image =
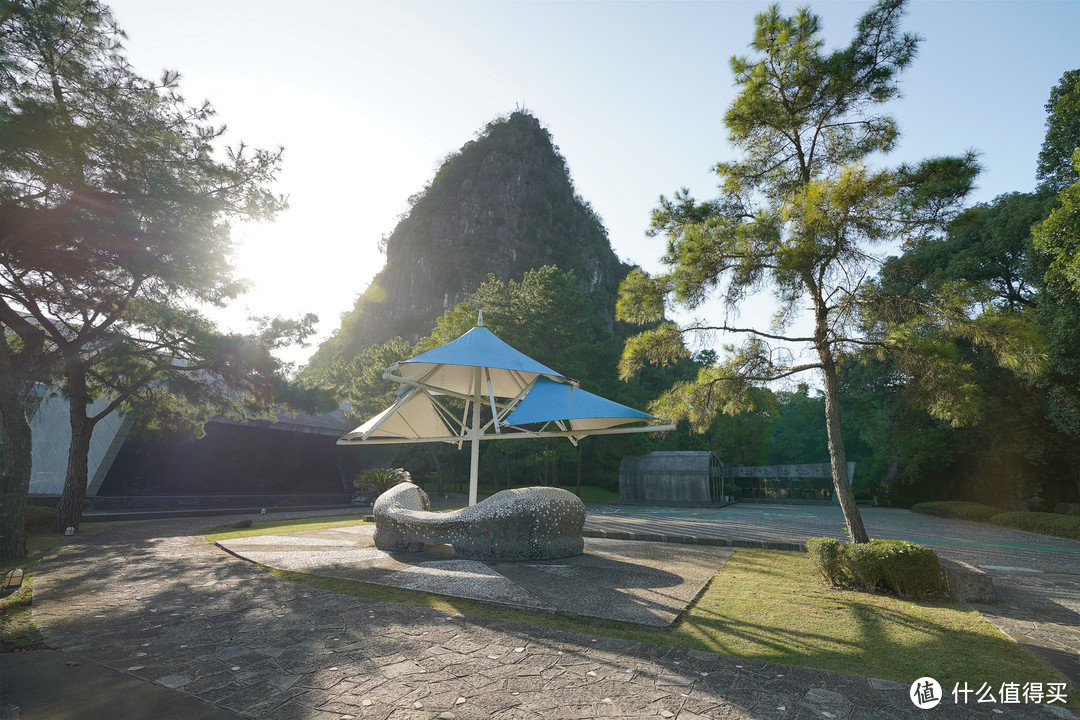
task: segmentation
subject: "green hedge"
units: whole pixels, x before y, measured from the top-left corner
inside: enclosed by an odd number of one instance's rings
[[[937,502],[927,502],[919,503],[911,507],[912,511],[940,517],[955,518],[978,521],[987,521],[992,517],[1005,511],[1000,508],[973,502],[957,501],[939,501]]]
[[[853,588],[871,593],[881,590],[893,593],[900,597],[921,599],[946,593],[938,556],[930,549],[908,541],[874,540],[864,544],[843,543],[833,538],[817,538],[807,541],[807,551],[820,574],[831,586]]]
[[[1041,512],[1006,512],[999,508],[972,502],[954,501],[921,502],[911,507],[912,511],[935,516],[988,522],[1002,526],[1063,538],[1080,540],[1080,516]]]
[[[1080,540],[1080,517],[1076,516],[1042,512],[1009,512],[998,514],[989,519],[994,524],[1064,538]]]

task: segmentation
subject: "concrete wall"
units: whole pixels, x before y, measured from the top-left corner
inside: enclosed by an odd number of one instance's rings
[[[652,453],[644,456],[624,458],[620,466],[619,485],[621,502],[632,504],[692,505],[709,504],[713,502],[710,491],[710,453]]]
[[[71,433],[68,402],[60,397],[44,397],[31,420],[33,449],[31,477],[28,493],[42,495],[58,495],[62,493],[66,474]],[[88,460],[88,495],[93,495],[109,467],[131,424],[119,412],[113,412],[97,423],[92,435]],[[104,398],[100,398],[89,406],[88,414],[93,415],[101,411],[110,402]]]
[[[731,465],[730,472],[732,477],[797,478],[831,478],[832,474],[830,463],[818,463],[814,464],[800,464],[761,466]],[[847,462],[849,482],[853,480],[856,466],[856,462]]]

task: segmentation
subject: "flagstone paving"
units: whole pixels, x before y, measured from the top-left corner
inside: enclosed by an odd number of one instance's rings
[[[385,552],[374,548],[372,524],[351,528],[339,528],[219,541],[219,546],[240,557],[265,566],[349,580],[355,580],[528,609],[560,612],[591,618],[658,627],[668,627],[700,593],[732,553],[734,548],[588,538],[582,555],[554,560],[486,563],[437,552]]]
[[[120,673],[248,717],[273,719],[424,718],[742,718],[913,718],[1070,717],[1058,704],[999,706],[953,704],[951,696],[931,712],[918,710],[907,696],[909,688],[896,683],[565,632],[514,623],[465,617],[318,591],[280,579],[205,542],[200,532],[223,521],[219,518],[133,524],[83,536],[39,564],[34,587],[34,618],[53,645],[73,660],[98,663]]]

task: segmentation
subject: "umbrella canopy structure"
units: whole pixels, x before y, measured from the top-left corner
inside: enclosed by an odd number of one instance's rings
[[[435,349],[388,367],[383,378],[401,384],[394,404],[337,441],[339,445],[432,442],[448,442],[460,446],[468,439],[471,453],[469,504],[477,503],[479,441],[495,439],[565,437],[575,444],[586,435],[670,431],[676,427],[645,413],[581,390],[577,383],[521,353],[479,324],[457,339]]]
[[[585,391],[571,384],[556,382],[541,376],[534,383],[530,391],[506,418],[506,422],[511,425],[550,424],[564,421],[570,431],[590,433],[637,421],[650,422],[656,419],[650,414],[630,408]]]

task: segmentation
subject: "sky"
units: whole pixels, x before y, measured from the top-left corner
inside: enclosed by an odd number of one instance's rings
[[[767,8],[766,2],[651,1],[437,2],[325,0],[300,3],[277,0],[106,0],[127,36],[127,56],[140,75],[155,77],[166,68],[180,71],[182,92],[191,102],[209,100],[228,129],[226,141],[286,150],[275,191],[287,195],[291,206],[272,223],[234,226],[237,272],[254,286],[218,321],[243,332],[247,315],[320,316],[315,344],[282,355],[301,364],[334,329],[385,262],[378,241],[393,231],[411,195],[423,189],[443,160],[495,118],[523,107],[540,119],[566,159],[576,190],[599,213],[619,258],[655,273],[665,242],[645,235],[657,198],[687,186],[700,200],[714,196],[716,162],[738,157],[728,140],[722,116],[736,95],[729,58],[747,53],[755,14]],[[903,133],[897,150],[882,161],[890,165],[975,149],[984,168],[970,203],[989,201],[1001,193],[1032,190],[1049,92],[1065,71],[1080,67],[1080,2],[912,0],[902,27],[923,37],[918,58],[901,78],[903,97],[890,107]],[[828,50],[847,45],[857,20],[872,3],[834,0],[814,3]],[[767,297],[748,302],[741,319],[765,324],[771,311]],[[789,15],[801,4],[784,1],[780,10]]]

